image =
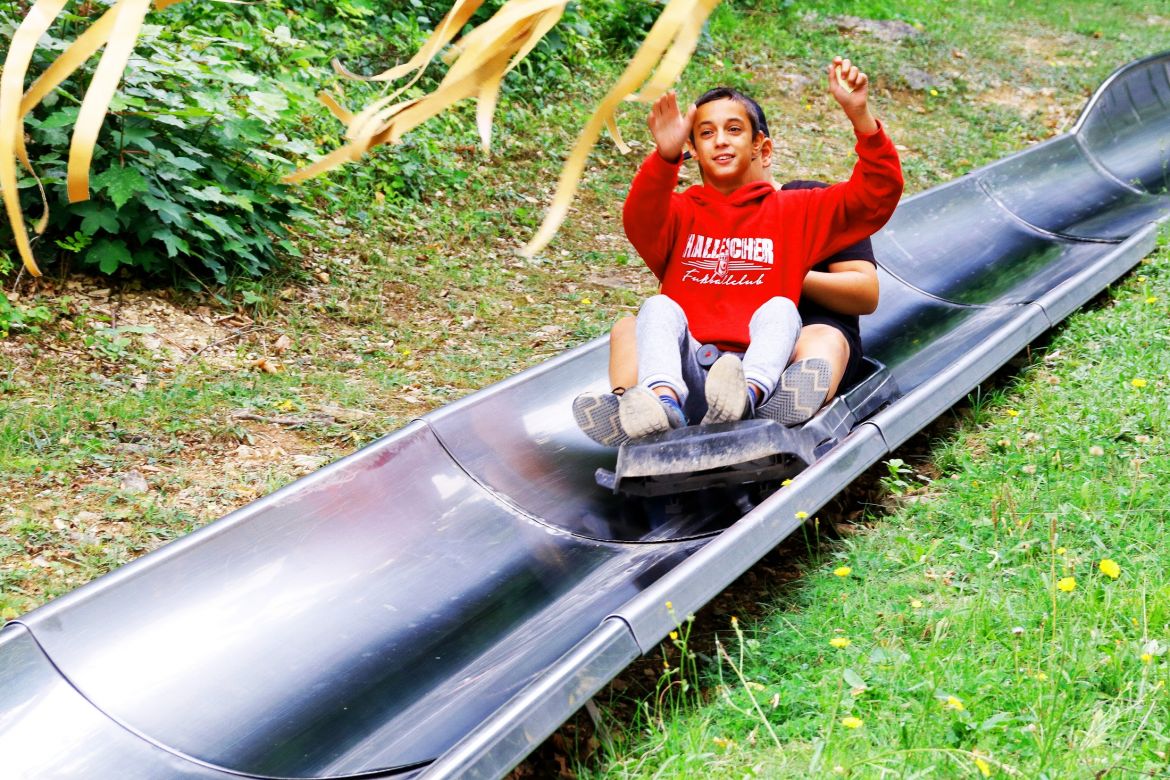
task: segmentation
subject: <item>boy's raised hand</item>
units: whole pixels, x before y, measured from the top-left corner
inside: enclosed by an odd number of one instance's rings
[[[878,126],[868,108],[868,76],[849,60],[838,56],[834,58],[828,69],[830,92],[841,106],[859,134],[866,135],[876,131]]]
[[[690,135],[696,111],[695,105],[691,105],[685,115],[680,112],[675,92],[671,90],[664,94],[653,103],[648,119],[648,125],[660,155],[668,162],[674,163],[679,161]]]

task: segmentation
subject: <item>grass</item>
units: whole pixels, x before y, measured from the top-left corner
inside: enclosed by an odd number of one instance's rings
[[[574,134],[623,63],[597,61],[555,100],[527,102],[519,91],[503,95],[493,154],[478,153],[471,109],[449,125],[462,183],[426,191],[418,205],[373,200],[351,219],[332,212],[353,199],[316,205],[335,234],[305,246],[302,261],[281,278],[193,295],[142,288],[134,282],[56,277],[20,286],[20,305],[48,305],[52,321],[0,342],[0,616],[12,618],[436,408],[598,335],[654,287],[622,236],[617,205],[646,147],[625,158],[604,140],[592,154],[571,219],[548,251],[530,262],[513,255],[537,225]],[[933,464],[889,465],[886,485],[902,508],[820,560],[800,587],[782,592],[775,617],[725,632],[724,645],[745,679],[713,658],[681,699],[679,676],[667,678],[666,696],[641,702],[642,719],[593,774],[695,776],[831,774],[837,766],[856,776],[977,774],[976,748],[993,773],[1079,777],[1082,756],[1096,769],[1154,767],[1165,755],[1164,655],[1166,605],[1158,543],[1165,469],[1165,357],[1166,248],[1154,260],[1093,312],[1075,316],[1017,383],[976,399],[962,428],[936,447]],[[998,0],[946,6],[909,0],[761,2],[722,5],[679,88],[684,99],[717,82],[743,86],[764,105],[777,138],[777,178],[843,178],[851,165],[851,138],[820,81],[830,55],[844,50],[875,78],[875,105],[903,153],[909,194],[936,185],[1068,128],[1090,92],[1117,65],[1163,48],[1170,21],[1157,5],[1136,0],[1016,3]],[[837,28],[836,13],[908,22],[919,34],[892,43]],[[643,109],[629,105],[618,117],[626,139],[647,143]],[[930,73],[936,86],[912,88],[906,66]],[[1095,568],[1107,556],[1122,568],[1115,582]],[[1064,574],[1078,579],[1071,594],[1052,589]],[[843,650],[827,644],[836,635],[852,640]],[[830,573],[845,562],[853,571],[844,579]]]

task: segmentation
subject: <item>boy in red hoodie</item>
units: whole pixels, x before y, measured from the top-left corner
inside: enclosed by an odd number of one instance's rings
[[[672,91],[653,104],[648,123],[657,147],[644,162],[634,180],[622,214],[627,236],[661,283],[661,293],[645,301],[636,319],[639,384],[622,395],[619,411],[622,428],[632,439],[681,426],[703,412],[703,404],[692,399],[690,390],[702,387],[706,398],[704,424],[744,419],[772,393],[800,332],[800,319],[795,307],[805,274],[814,264],[878,230],[891,216],[903,189],[897,152],[868,107],[868,77],[850,62],[837,57],[828,69],[830,91],[854,126],[859,160],[849,181],[825,189],[777,190],[763,181],[752,181],[751,167],[765,138],[744,95],[724,87],[707,92],[683,115]],[[675,193],[682,152],[688,144],[699,165],[704,184]],[[704,375],[699,352],[713,353],[711,346],[724,353]]]

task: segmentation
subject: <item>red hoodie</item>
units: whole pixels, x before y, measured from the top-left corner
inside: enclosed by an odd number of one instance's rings
[[[628,239],[661,282],[661,292],[678,302],[687,316],[690,332],[698,341],[737,351],[745,350],[749,342],[749,320],[758,307],[771,298],[779,295],[798,303],[805,274],[814,264],[879,230],[893,213],[902,191],[903,181],[897,152],[881,126],[875,133],[859,137],[855,148],[859,157],[849,181],[821,189],[777,190],[767,181],[748,183],[726,196],[703,184],[675,193],[680,163],[667,163],[656,150],[650,153],[635,177],[623,209],[623,222]]]

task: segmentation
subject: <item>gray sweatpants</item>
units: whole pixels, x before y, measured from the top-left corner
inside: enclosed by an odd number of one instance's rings
[[[697,352],[702,345],[690,334],[685,314],[679,304],[667,296],[659,294],[648,298],[640,308],[636,321],[637,354],[639,383],[648,387],[666,384],[677,394],[688,418],[693,420],[701,417],[706,405],[703,391],[707,371],[698,363]],[[801,319],[793,302],[787,298],[775,297],[762,304],[753,314],[749,324],[750,344],[742,357],[746,380],[764,390],[764,400],[771,395],[793,352],[801,327]],[[698,390],[691,399],[691,390]]]

